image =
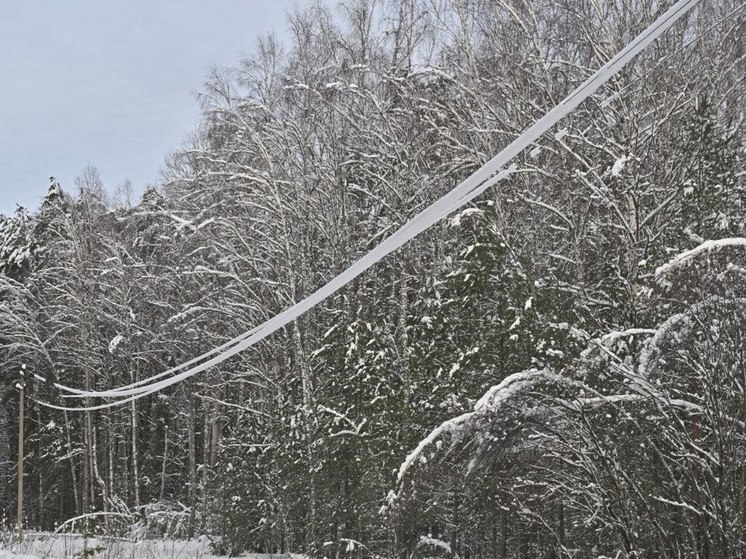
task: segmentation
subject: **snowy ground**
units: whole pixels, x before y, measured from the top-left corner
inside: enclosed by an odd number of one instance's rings
[[[107,559],[214,559],[220,556],[211,554],[209,541],[149,540],[136,541],[120,539],[92,538],[86,539],[79,535],[55,535],[30,533],[21,544],[0,541],[0,559],[73,559],[84,558]],[[252,559],[304,559],[299,555],[273,555],[247,554],[241,556]]]

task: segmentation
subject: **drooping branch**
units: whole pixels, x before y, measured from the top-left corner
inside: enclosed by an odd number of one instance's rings
[[[702,254],[720,250],[726,247],[746,247],[746,238],[741,238],[735,237],[716,240],[709,240],[692,249],[679,254],[672,259],[667,263],[657,268],[655,272],[655,277],[658,282],[666,275],[672,271],[685,265],[692,260]]]

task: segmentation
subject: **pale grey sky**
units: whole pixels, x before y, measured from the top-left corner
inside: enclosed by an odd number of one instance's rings
[[[165,154],[177,148],[197,122],[198,108],[195,93],[199,91],[211,66],[230,66],[253,49],[257,35],[275,32],[282,37],[286,29],[286,13],[296,5],[308,4],[308,0],[0,0],[0,213],[14,212],[16,202],[35,210],[52,174],[70,191],[75,177],[90,163],[98,168],[105,184],[111,189],[129,177],[137,192],[156,180]]]

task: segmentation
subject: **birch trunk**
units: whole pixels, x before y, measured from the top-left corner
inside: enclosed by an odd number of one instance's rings
[[[8,409],[7,405],[1,405],[0,408],[0,505],[4,510],[8,504],[7,488],[10,484],[10,459],[11,461],[9,436],[10,426],[8,416]],[[0,387],[0,402],[5,402],[8,395],[8,389],[5,387]]]
[[[76,514],[78,516],[82,514],[83,504],[80,496],[75,462],[72,450],[73,450],[70,425],[69,418],[67,412],[64,412],[65,426],[68,453],[71,472],[72,483]]]
[[[159,495],[159,499],[163,501],[165,493],[166,477],[167,465],[169,434],[169,430],[168,425],[165,426],[164,441],[164,447],[161,468],[161,479]]]
[[[132,483],[135,505],[140,506],[141,504],[140,485],[140,478],[138,454],[139,444],[139,438],[138,433],[139,425],[136,400],[131,403],[131,431],[132,472],[133,476]]]
[[[188,530],[188,539],[194,538],[195,533],[196,515],[197,475],[196,452],[196,414],[194,402],[194,395],[189,393],[187,397],[189,422],[188,429],[189,473],[189,500],[190,514]]]

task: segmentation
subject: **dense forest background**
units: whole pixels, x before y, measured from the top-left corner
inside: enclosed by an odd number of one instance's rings
[[[532,150],[519,156],[517,171],[460,213],[434,227],[301,319],[243,354],[164,392],[117,407],[82,414],[49,410],[36,400],[72,405],[51,383],[98,390],[138,381],[232,339],[308,295],[487,160],[598,68],[670,5],[657,0],[349,0],[331,10],[319,4],[291,14],[286,44],[269,35],[260,39],[252,56],[210,75],[200,98],[204,114],[193,137],[166,159],[162,182],[134,202],[126,185],[111,195],[94,168],[85,169],[74,186],[52,182],[41,207],[1,218],[0,240],[0,511],[9,525],[15,516],[17,389],[22,372],[27,384],[26,524],[46,531],[88,512],[85,530],[190,537],[206,534],[220,551],[304,552],[318,557],[744,557],[746,553],[746,249],[745,139],[746,13],[738,0],[705,0]],[[686,250],[723,238],[689,256],[683,265],[655,270]]]

